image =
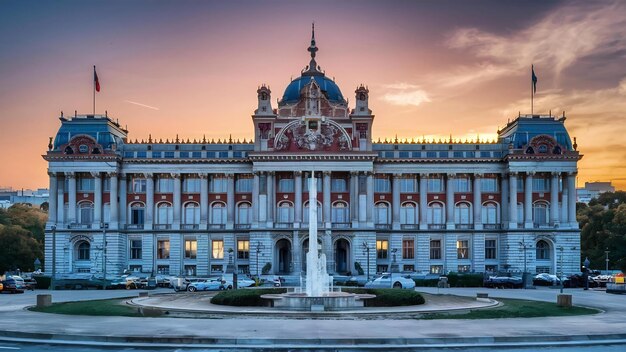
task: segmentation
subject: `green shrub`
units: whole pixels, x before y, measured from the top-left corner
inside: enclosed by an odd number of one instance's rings
[[[220,305],[239,306],[265,306],[267,302],[259,296],[266,294],[277,294],[286,292],[286,288],[268,288],[266,289],[244,289],[223,291],[214,296],[211,300],[211,303]]]
[[[438,279],[414,279],[414,281],[417,287],[437,287]]]
[[[462,274],[458,273],[449,273],[447,276],[450,287],[482,287],[483,285],[484,278],[482,273],[467,274],[467,273]]]
[[[46,276],[33,276],[33,277],[37,283],[36,288],[39,289],[47,289],[50,287],[51,279],[50,277]]]
[[[355,266],[355,270],[357,270],[358,275],[364,275],[364,271],[362,267],[359,262],[355,262],[354,265]]]
[[[262,274],[265,275],[267,275],[270,271],[272,267],[272,264],[269,262],[268,262],[263,266],[262,270]]]
[[[377,296],[374,298],[365,300],[365,305],[368,307],[385,307],[400,306],[419,305],[425,303],[425,301],[421,294],[413,290],[395,289],[376,289],[354,288],[346,288],[341,291],[345,292],[361,294],[372,294]]]

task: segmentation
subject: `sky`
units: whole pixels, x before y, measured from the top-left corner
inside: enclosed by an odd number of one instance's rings
[[[19,188],[47,187],[46,163],[41,156],[47,151],[48,140],[59,129],[61,110],[67,115],[92,113],[93,65],[97,66],[101,90],[97,95],[96,113],[107,113],[129,129],[129,139],[203,138],[253,138],[251,115],[256,107],[258,86],[265,83],[271,87],[274,107],[288,84],[308,64],[311,23],[315,21],[318,64],[334,79],[353,107],[355,88],[362,83],[370,89],[370,107],[375,115],[373,139],[397,138],[495,138],[497,130],[520,113],[530,113],[531,64],[538,78],[534,113],[567,114],[566,126],[584,157],[579,163],[578,186],[590,181],[611,181],[620,189],[626,189],[626,4],[622,1],[373,1],[146,1],[0,1],[0,186]]]

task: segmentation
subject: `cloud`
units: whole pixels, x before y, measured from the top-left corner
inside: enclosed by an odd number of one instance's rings
[[[382,96],[382,100],[394,105],[403,106],[414,106],[416,107],[424,103],[431,102],[428,93],[419,87],[420,86],[404,82],[398,83],[383,85],[383,87],[389,91]]]
[[[448,87],[457,86],[475,82],[479,77],[481,81],[491,80],[510,75],[529,74],[529,65],[534,64],[543,70],[552,69],[557,77],[565,69],[571,66],[582,58],[590,56],[623,52],[626,48],[626,2],[575,2],[559,8],[521,30],[507,35],[500,35],[483,31],[477,28],[464,28],[456,31],[447,39],[446,44],[451,49],[463,50],[482,62],[477,64],[463,66],[441,79],[441,85]]]
[[[139,106],[155,110],[159,110],[159,108],[137,102],[126,100],[125,101],[125,102]]]

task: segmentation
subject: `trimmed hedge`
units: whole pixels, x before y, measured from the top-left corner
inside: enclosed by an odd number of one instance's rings
[[[414,281],[417,287],[437,287],[438,281],[440,280],[436,279],[414,279]]]
[[[259,296],[266,294],[277,294],[286,292],[286,288],[268,288],[266,289],[243,289],[223,291],[214,296],[211,300],[212,305],[213,304],[235,306],[266,306],[266,301]]]
[[[377,296],[374,298],[365,300],[365,305],[368,307],[384,307],[403,306],[418,305],[426,303],[423,296],[417,292],[412,290],[396,289],[376,289],[354,288],[345,288],[341,290],[344,292],[360,294],[372,294]]]

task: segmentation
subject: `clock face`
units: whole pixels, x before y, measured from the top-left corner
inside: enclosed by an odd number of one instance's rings
[[[366,95],[364,93],[360,93],[359,98],[361,100],[366,100]]]

